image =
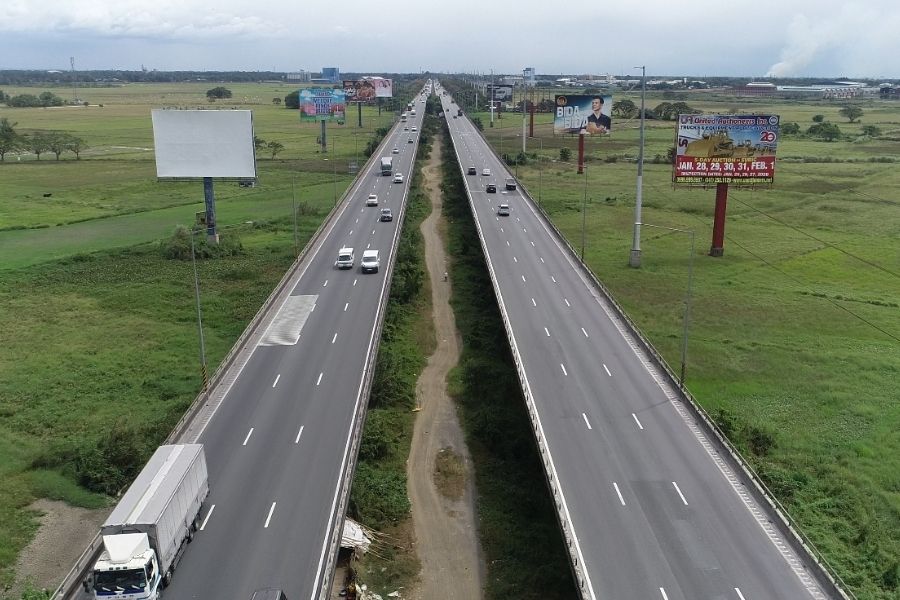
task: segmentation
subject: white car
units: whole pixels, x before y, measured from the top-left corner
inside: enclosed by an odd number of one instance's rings
[[[398,147],[394,147],[392,151],[393,154],[399,154],[399,152],[400,152]]]
[[[378,272],[380,264],[378,250],[367,250],[363,253],[360,265],[363,273]]]
[[[393,183],[400,183],[402,184],[404,180],[403,178],[403,174],[399,172],[398,172],[394,174],[393,179]]]
[[[482,172],[482,176],[491,176],[491,170],[488,168],[483,168]]]
[[[340,269],[351,269],[354,264],[354,249],[349,247],[344,247],[339,250],[338,257],[334,265]]]
[[[417,128],[416,126],[412,126],[411,131],[412,132],[417,132]]]
[[[378,206],[378,197],[376,194],[372,193],[367,196],[368,197],[366,201],[366,206]]]
[[[510,214],[510,209],[508,204],[503,203],[499,205],[498,210],[498,216],[509,216]]]

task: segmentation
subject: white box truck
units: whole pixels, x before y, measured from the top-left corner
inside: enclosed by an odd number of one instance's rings
[[[381,176],[388,176],[392,175],[393,171],[392,162],[392,157],[381,157]]]
[[[101,528],[104,548],[85,587],[92,589],[94,599],[112,598],[134,600],[157,600],[162,588],[167,585],[187,542],[191,541],[198,526],[201,506],[209,492],[207,469],[203,446],[198,444],[160,446],[111,513]]]

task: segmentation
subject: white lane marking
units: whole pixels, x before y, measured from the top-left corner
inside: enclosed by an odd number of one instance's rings
[[[644,429],[638,418],[635,413],[632,413],[632,415],[636,423],[640,430],[642,430]]]
[[[299,441],[304,429],[304,426],[301,426],[295,439],[295,444],[299,443]]]
[[[592,430],[592,428],[585,413],[583,412],[582,414],[584,421],[586,425],[589,430]]]
[[[360,218],[356,218],[355,223],[358,223],[359,219]]]
[[[534,299],[535,298],[531,298],[532,303],[534,307],[536,307],[536,303]]]
[[[665,588],[660,587],[659,589],[663,600],[668,600],[668,597],[664,589]]]
[[[523,232],[527,233],[527,229],[523,227]]]
[[[618,486],[616,482],[613,482],[614,487],[620,502],[622,506],[625,506],[626,504]]]
[[[502,226],[500,229],[501,232],[504,232],[504,230]]]
[[[372,233],[373,237],[375,235],[375,231],[373,228]]]
[[[585,329],[582,327],[581,329],[583,333],[586,338],[589,338],[589,336]]]
[[[506,242],[507,246],[510,246],[510,243],[507,239]]]
[[[268,528],[269,524],[275,508],[277,502],[273,502],[271,506],[267,517],[264,526],[264,528]]]
[[[203,531],[212,514],[214,510],[216,505],[214,504],[212,505],[211,505],[209,510],[200,527],[199,526],[199,531]]]
[[[323,286],[323,287],[327,287],[328,283],[328,280],[325,280]]]
[[[357,283],[357,279],[354,279],[353,284],[354,287]]]
[[[318,377],[316,385],[319,386],[323,377],[323,373],[321,371]]]
[[[370,249],[371,244],[369,244],[371,243],[367,244],[366,248],[369,249]]]
[[[521,277],[524,283],[525,281],[526,283],[526,279],[524,275],[521,275]]]
[[[545,265],[545,262],[543,258],[544,257],[540,257],[540,259],[543,265],[544,263]]]
[[[346,312],[348,308],[349,304],[350,303],[345,303],[344,312]]]
[[[530,242],[533,247],[536,247],[534,241],[532,241]]]
[[[551,276],[551,281],[552,279],[553,283],[557,283],[557,280],[556,282],[555,277]]]
[[[316,306],[315,302],[312,306],[312,309],[311,307],[310,312],[313,312],[315,310]]]
[[[739,588],[736,587],[734,588],[740,600],[746,600]]]
[[[278,374],[275,379],[272,385],[272,388],[275,388],[280,378],[280,374]]]
[[[607,374],[607,375],[611,377],[611,373],[605,364],[603,364],[603,367]]]
[[[353,231],[352,229],[351,229],[348,235],[348,236],[352,235]]]
[[[250,428],[250,429],[244,440],[242,445],[245,446],[246,446],[254,430],[254,428]]]
[[[545,332],[547,337],[550,337],[550,334],[548,328],[544,327]]]
[[[565,297],[564,300],[567,306],[570,307],[571,307],[570,303],[569,302]]]
[[[560,364],[560,366],[565,376],[568,376],[565,366],[562,364]]]
[[[513,258],[515,263],[519,262],[518,261],[516,257],[514,256]]]
[[[335,343],[337,334],[335,333],[331,342],[333,344]]]
[[[673,485],[680,497],[685,506],[689,505],[688,504],[687,500],[685,498],[676,482],[672,482]]]

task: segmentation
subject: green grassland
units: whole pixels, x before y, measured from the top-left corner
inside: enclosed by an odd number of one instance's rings
[[[807,129],[817,113],[840,126],[844,138],[831,143],[791,135],[780,139],[775,184],[770,188],[729,190],[724,258],[708,257],[715,189],[673,189],[670,164],[652,162],[674,143],[674,123],[647,120],[642,222],[693,231],[696,239],[686,371],[686,385],[735,442],[859,599],[873,600],[900,599],[900,303],[900,168],[881,159],[900,161],[900,104],[865,100],[862,122],[851,124],[837,114],[842,103],[722,100],[708,94],[684,100],[701,111],[774,113]],[[577,138],[552,136],[551,115],[537,115],[536,135],[543,141],[528,140],[527,164],[514,167],[523,183],[578,251],[582,241],[582,205],[586,205],[585,260],[678,373],[691,238],[686,233],[643,227],[641,269],[628,268],[636,190],[637,120],[614,121],[612,137],[586,140],[586,175],[576,175]],[[508,113],[491,129],[489,113],[479,113],[489,142],[514,157],[521,149],[522,115]],[[860,138],[860,128],[867,123],[881,127],[884,138]],[[573,151],[570,164],[558,160],[561,147]],[[651,108],[663,99],[656,97],[646,103]]]

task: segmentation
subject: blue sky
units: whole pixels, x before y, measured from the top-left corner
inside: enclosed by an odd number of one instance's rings
[[[432,71],[520,72],[523,67],[534,66],[541,73],[634,75],[634,65],[647,64],[648,74],[712,76],[718,75],[900,78],[900,9],[896,0],[859,0],[851,3],[832,0],[759,0],[739,5],[703,0],[687,3],[647,0],[638,3],[569,1],[564,3],[524,0],[514,3],[450,0],[443,4],[418,2],[378,3],[365,0],[326,2],[219,0],[59,0],[55,2],[4,0],[0,3],[0,69],[69,69],[69,57],[75,57],[77,69],[218,70],[318,70],[324,66],[337,66],[346,71],[374,73]]]

